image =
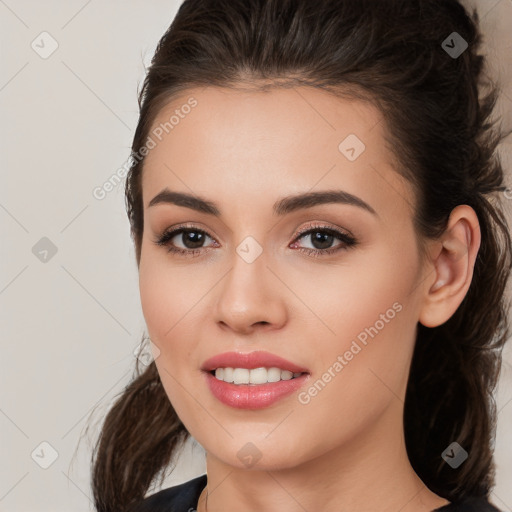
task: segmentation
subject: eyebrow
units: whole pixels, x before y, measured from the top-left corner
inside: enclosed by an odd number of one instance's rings
[[[358,207],[378,216],[377,212],[367,203],[357,196],[341,190],[330,190],[326,191],[310,192],[285,197],[278,200],[273,206],[274,215],[282,216],[300,209],[310,208],[319,205],[337,203],[350,205]],[[192,209],[199,212],[219,217],[221,216],[221,212],[218,206],[213,202],[197,196],[181,192],[173,191],[165,188],[150,201],[148,207],[163,203],[171,204]]]

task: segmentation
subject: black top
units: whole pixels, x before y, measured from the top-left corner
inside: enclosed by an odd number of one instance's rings
[[[181,484],[167,489],[162,490],[146,498],[134,507],[130,508],[128,512],[195,512],[199,497],[207,482],[207,475],[205,474]],[[484,498],[478,498],[467,498],[461,501],[451,503],[432,512],[499,512],[499,510],[492,505]]]

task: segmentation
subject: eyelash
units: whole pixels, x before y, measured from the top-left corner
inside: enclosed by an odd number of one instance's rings
[[[299,248],[298,250],[305,252],[310,256],[317,257],[330,255],[339,251],[348,249],[358,244],[357,240],[352,236],[346,233],[341,232],[328,226],[322,225],[312,225],[303,230],[298,233],[293,242],[294,244],[300,239],[306,236],[317,232],[321,232],[333,236],[342,242],[337,246],[327,249],[321,249]],[[194,257],[200,253],[203,248],[186,250],[169,245],[170,240],[181,233],[191,233],[189,232],[199,233],[207,236],[213,240],[214,238],[206,231],[191,226],[181,225],[169,231],[165,231],[154,241],[157,245],[167,247],[169,252],[188,257]]]

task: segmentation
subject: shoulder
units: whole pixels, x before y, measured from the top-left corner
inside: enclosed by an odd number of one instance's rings
[[[207,481],[207,475],[205,474],[183,483],[160,491],[131,506],[126,512],[196,512],[196,507],[199,496],[206,485]]]
[[[486,497],[468,496],[450,504],[435,510],[434,512],[500,512],[496,507],[489,503]]]

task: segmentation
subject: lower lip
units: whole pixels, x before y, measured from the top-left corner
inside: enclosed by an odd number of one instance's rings
[[[309,374],[305,373],[298,377],[288,380],[282,380],[273,383],[259,384],[244,384],[238,385],[221,381],[209,372],[204,372],[210,390],[217,399],[224,404],[235,408],[244,409],[261,409],[270,406],[285,397],[298,390],[305,382]]]

